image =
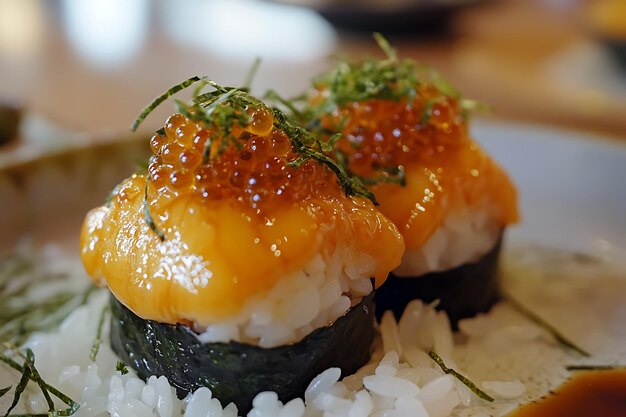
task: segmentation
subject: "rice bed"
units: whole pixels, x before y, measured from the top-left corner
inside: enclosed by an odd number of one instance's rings
[[[303,397],[282,404],[273,392],[258,393],[248,417],[482,417],[505,414],[521,403],[537,399],[568,377],[565,365],[586,363],[601,364],[625,363],[626,359],[626,333],[620,320],[626,300],[626,281],[620,273],[599,262],[581,261],[560,253],[518,248],[505,259],[505,286],[529,307],[557,325],[564,334],[593,353],[593,358],[585,359],[559,346],[545,330],[532,323],[505,303],[497,304],[489,314],[461,321],[459,333],[452,334],[446,315],[418,301],[411,303],[400,320],[396,321],[390,313],[383,316],[372,360],[354,375],[341,375],[338,368],[328,369],[312,381]],[[36,364],[44,379],[81,404],[76,417],[112,416],[117,417],[238,417],[234,404],[222,404],[213,398],[208,388],[202,388],[180,401],[166,378],[153,376],[144,382],[132,373],[122,375],[114,369],[118,359],[108,346],[108,325],[96,361],[91,363],[89,356],[100,314],[108,296],[105,290],[91,296],[88,304],[75,310],[59,328],[49,333],[34,334],[26,344],[35,352]],[[492,404],[479,399],[457,379],[444,373],[427,355],[433,349],[443,358],[447,365],[465,374],[496,400]],[[13,412],[40,413],[47,408],[45,400],[34,384],[29,384],[19,408]],[[20,379],[16,372],[0,367],[0,380],[3,387]],[[0,411],[8,406],[12,396],[10,392],[0,400]]]

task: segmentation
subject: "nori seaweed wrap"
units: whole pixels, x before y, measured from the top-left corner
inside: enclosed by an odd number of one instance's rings
[[[470,262],[446,271],[433,272],[411,279],[390,274],[385,284],[376,291],[376,316],[381,319],[383,313],[388,310],[392,311],[399,320],[406,305],[411,301],[416,298],[428,303],[437,301],[436,308],[444,311],[448,314],[452,327],[456,330],[459,320],[487,311],[501,298],[498,276],[498,269],[501,246],[501,238],[494,247],[484,256],[476,262]]]
[[[130,364],[137,372],[138,376],[145,379],[152,375],[167,375],[170,385],[177,388],[178,395],[182,398],[189,392],[204,386],[209,387],[215,397],[225,404],[233,402],[244,415],[251,407],[252,401],[256,394],[263,391],[276,391],[281,401],[285,402],[302,395],[312,379],[325,370],[332,367],[340,367],[343,375],[352,374],[370,359],[371,347],[375,334],[374,328],[373,295],[366,297],[331,325],[316,329],[302,340],[290,345],[271,348],[265,348],[237,342],[225,343],[202,343],[188,327],[180,325],[171,325],[141,319],[112,297],[111,302],[112,311],[111,342],[113,349],[125,363]]]

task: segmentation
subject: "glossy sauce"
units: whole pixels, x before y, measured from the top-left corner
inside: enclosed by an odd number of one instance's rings
[[[371,272],[379,284],[383,282],[388,272],[399,264],[404,247],[402,239],[394,225],[377,211],[369,200],[346,196],[331,170],[310,160],[297,167],[288,164],[298,158],[285,134],[273,126],[272,116],[267,111],[257,110],[248,129],[239,131],[242,147],[230,145],[217,157],[202,161],[205,148],[216,156],[220,141],[209,131],[180,115],[174,115],[166,122],[164,135],[155,135],[151,140],[152,156],[147,175],[134,175],[119,186],[109,206],[98,207],[88,214],[81,237],[82,259],[88,273],[97,283],[108,286],[119,300],[141,317],[168,323],[191,322],[207,325],[236,316],[247,301],[268,291],[283,277],[303,267],[318,252],[332,253],[335,247],[349,245],[357,253],[367,254],[376,261]],[[144,197],[146,190],[149,211],[156,227],[166,235],[162,242],[144,218]]]
[[[535,403],[523,406],[506,417],[626,417],[626,370],[615,370],[613,371],[583,372],[575,374],[573,378],[557,389],[555,393]]]
[[[345,139],[340,140],[339,147],[348,158],[350,169],[358,175],[375,178],[384,174],[385,170],[400,167],[405,171],[406,187],[393,183],[384,183],[371,187],[380,203],[380,210],[396,224],[405,238],[407,248],[420,248],[441,224],[450,212],[467,208],[471,210],[487,210],[491,220],[502,227],[518,220],[517,199],[515,187],[506,174],[471,138],[467,130],[467,124],[456,100],[444,96],[432,86],[425,85],[420,87],[415,102],[410,106],[405,102],[379,99],[350,104],[329,116],[323,122],[331,129],[336,129],[339,125]],[[429,116],[424,119],[425,111]]]

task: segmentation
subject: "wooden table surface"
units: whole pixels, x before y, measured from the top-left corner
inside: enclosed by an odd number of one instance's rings
[[[250,0],[204,1],[92,0],[88,1],[0,0],[0,101],[10,100],[66,129],[87,133],[116,132],[124,133],[142,107],[165,88],[194,74],[206,74],[223,84],[241,84],[255,56],[265,57],[254,83],[254,92],[262,92],[271,87],[287,95],[296,93],[306,87],[309,78],[329,66],[328,55],[340,53],[360,56],[379,53],[369,34],[338,30],[313,13]],[[590,33],[586,24],[586,2],[571,0],[493,0],[462,10],[453,17],[447,30],[441,34],[388,36],[401,55],[434,65],[467,96],[487,102],[494,107],[494,117],[540,123],[605,134],[626,140],[626,75]],[[148,121],[148,127],[157,127],[172,109],[168,105]]]

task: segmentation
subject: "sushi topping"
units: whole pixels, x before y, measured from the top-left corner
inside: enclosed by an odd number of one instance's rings
[[[177,110],[149,140],[151,155],[145,172],[137,173],[118,186],[106,206],[95,209],[87,216],[81,239],[83,261],[90,276],[100,285],[108,285],[116,297],[141,317],[171,324],[184,323],[200,333],[224,320],[232,320],[228,332],[219,333],[223,339],[260,342],[260,335],[248,336],[244,334],[247,325],[251,334],[252,303],[270,303],[264,298],[291,299],[291,290],[279,291],[308,267],[320,280],[306,280],[312,291],[321,291],[328,281],[343,279],[347,282],[340,290],[328,289],[339,304],[314,301],[308,311],[299,305],[289,310],[302,310],[307,320],[301,323],[278,308],[270,309],[277,321],[294,322],[285,334],[290,341],[301,339],[310,329],[304,325],[321,316],[316,328],[332,322],[372,289],[370,277],[380,286],[391,269],[399,264],[404,245],[396,227],[375,209],[373,196],[359,179],[348,174],[344,166],[329,156],[332,146],[248,93],[246,88],[225,87],[203,78],[194,77],[166,91],[142,112],[134,127],[138,127],[153,109],[173,94],[191,86],[195,87],[190,102],[176,101]],[[314,267],[319,255],[323,266],[332,258],[346,267],[326,278],[323,267]],[[334,305],[333,318],[325,315]],[[293,284],[295,289],[304,293],[304,287]],[[347,268],[359,262],[359,268]]]
[[[291,100],[284,99],[273,91],[268,94],[270,98],[278,101],[286,107],[302,122],[320,119],[330,114],[336,114],[341,109],[354,103],[380,99],[384,100],[403,101],[410,107],[419,107],[422,111],[420,120],[427,123],[432,115],[437,115],[434,106],[438,101],[452,100],[458,103],[462,118],[466,119],[470,111],[484,107],[473,100],[463,98],[455,88],[430,66],[409,59],[401,60],[397,57],[396,52],[380,34],[374,34],[375,40],[386,55],[386,59],[367,59],[361,62],[352,62],[342,61],[332,70],[315,78],[312,83],[316,93],[313,98],[304,95]],[[303,103],[308,104],[303,108],[299,108]]]
[[[374,34],[377,42],[386,55],[386,60],[368,59],[361,62],[341,62],[332,70],[314,79],[312,93],[290,101],[283,99],[273,91],[268,95],[287,107],[295,119],[322,134],[342,132],[347,140],[335,141],[339,146],[335,149],[337,160],[346,162],[351,171],[366,178],[369,183],[386,182],[403,182],[403,164],[428,157],[428,152],[424,152],[424,148],[432,145],[436,139],[447,139],[441,142],[454,142],[461,132],[466,132],[466,120],[470,110],[481,106],[474,101],[462,98],[456,89],[430,67],[412,60],[399,60],[395,51],[380,34]],[[380,173],[377,178],[372,173]]]
[[[167,120],[164,136],[156,135],[150,140],[153,154],[148,170],[152,186],[166,193],[182,194],[192,192],[199,194],[207,202],[226,198],[248,203],[255,209],[270,201],[282,200],[299,201],[321,193],[325,194],[341,192],[340,187],[333,187],[332,172],[319,164],[317,160],[300,154],[295,149],[286,133],[279,129],[273,130],[273,117],[271,113],[262,109],[253,112],[254,118],[247,130],[239,132],[234,146],[225,145],[224,141],[210,142],[211,132],[183,115],[177,113]]]
[[[323,138],[332,149],[330,153],[352,175],[369,185],[379,202],[382,213],[393,221],[403,234],[409,249],[420,249],[452,213],[487,212],[491,223],[498,228],[517,221],[516,192],[506,173],[471,139],[468,128],[468,113],[481,105],[464,98],[432,68],[412,60],[400,60],[394,51],[381,36],[376,38],[387,57],[383,59],[368,59],[358,62],[340,62],[334,69],[315,78],[309,91],[293,101],[281,99],[275,92],[269,95],[290,111],[290,116]]]
[[[170,95],[200,80],[200,87],[196,89],[191,103],[176,102],[179,112],[168,119],[164,127],[150,139],[152,154],[148,168],[152,188],[175,195],[194,192],[207,201],[231,199],[246,203],[256,209],[273,201],[301,201],[320,194],[335,194],[342,189],[346,194],[374,199],[372,195],[357,178],[350,177],[342,166],[323,153],[327,146],[315,136],[290,122],[279,110],[271,109],[243,89],[223,87],[213,82],[194,77],[156,99],[153,105],[147,107],[133,127],[137,127],[149,112]],[[210,93],[200,93],[205,85],[215,88]],[[338,183],[340,187],[334,187],[332,183]]]

